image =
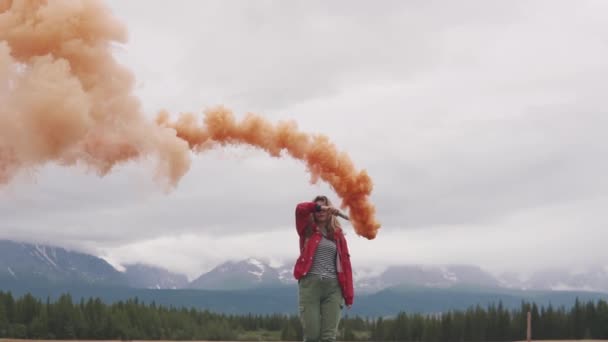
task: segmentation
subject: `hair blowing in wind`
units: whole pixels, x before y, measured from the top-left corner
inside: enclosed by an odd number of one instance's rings
[[[375,209],[368,199],[374,186],[366,171],[358,171],[346,153],[340,151],[324,135],[312,135],[299,131],[295,122],[279,122],[274,124],[257,115],[248,114],[238,122],[230,111],[222,107],[206,111],[203,116],[183,114],[172,122],[168,113],[161,112],[154,123],[144,116],[139,101],[133,94],[134,76],[128,69],[117,63],[112,54],[112,44],[126,42],[127,30],[101,2],[94,0],[0,0],[0,185],[9,182],[20,170],[38,167],[51,162],[67,166],[81,164],[104,176],[117,165],[132,160],[152,158],[158,162],[156,177],[175,187],[190,166],[190,151],[201,152],[231,144],[251,145],[264,150],[274,157],[281,157],[283,150],[290,156],[305,163],[314,183],[320,179],[328,183],[342,200],[341,207],[349,209],[350,218],[357,234],[373,240],[380,226],[375,217]]]

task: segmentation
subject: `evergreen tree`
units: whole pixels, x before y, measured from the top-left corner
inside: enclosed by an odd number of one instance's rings
[[[4,295],[1,291],[0,294],[0,338],[7,337],[8,337],[8,331],[7,331],[9,324],[7,312],[5,305],[4,298],[3,299]]]
[[[30,325],[28,337],[36,339],[45,339],[49,338],[49,322],[47,312],[46,310],[41,310],[39,314],[33,319]]]
[[[386,340],[385,333],[384,321],[382,317],[379,317],[373,325],[373,328],[371,334],[371,340],[374,341],[381,341]]]
[[[226,315],[191,309],[158,306],[154,303],[147,305],[136,298],[111,304],[105,304],[99,299],[82,299],[75,303],[69,295],[62,295],[54,303],[47,299],[44,303],[29,294],[15,300],[11,294],[0,292],[0,337],[47,339],[71,339],[212,340],[233,340],[238,338],[240,333],[247,331],[267,330],[274,331],[284,340],[302,340],[302,330],[298,315]],[[535,339],[572,339],[580,336],[591,339],[608,339],[608,303],[604,300],[583,303],[578,299],[571,308],[540,307],[533,303],[522,303],[519,309],[508,311],[501,302],[484,308],[478,306],[462,311],[452,311],[435,314],[409,314],[402,312],[391,318],[366,319],[344,316],[340,326],[340,340],[354,340],[363,336],[375,341],[387,340],[396,341],[498,341],[521,340],[525,338],[527,310],[532,313],[533,335]]]

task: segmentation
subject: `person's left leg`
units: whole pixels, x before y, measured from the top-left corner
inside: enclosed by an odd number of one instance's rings
[[[336,341],[337,332],[342,313],[343,301],[342,293],[338,281],[335,279],[324,279],[322,282],[323,294],[321,298],[321,314],[320,341],[325,342],[332,342]]]

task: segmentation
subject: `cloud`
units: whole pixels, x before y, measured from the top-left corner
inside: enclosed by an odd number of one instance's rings
[[[137,93],[149,118],[163,107],[176,113],[224,103],[240,115],[253,110],[273,120],[296,120],[303,131],[325,133],[362,168],[367,169],[376,184],[372,196],[384,227],[372,242],[348,235],[356,265],[384,266],[395,263],[473,263],[493,270],[531,268],[564,265],[575,267],[596,262],[608,263],[608,254],[599,241],[605,241],[603,208],[608,204],[608,182],[601,181],[608,170],[604,132],[608,126],[603,82],[608,74],[608,47],[603,40],[608,28],[601,15],[607,5],[600,1],[585,1],[572,4],[547,1],[518,1],[498,4],[479,1],[450,4],[435,2],[334,3],[330,4],[186,2],[170,8],[163,2],[108,2],[130,31],[130,44],[115,47],[117,57],[136,71]],[[118,262],[149,261],[195,276],[226,258],[265,256],[290,262],[297,250],[297,238],[291,228],[294,204],[331,191],[324,184],[312,186],[302,164],[287,158],[278,160],[251,149],[231,148],[194,156],[191,169],[173,192],[166,194],[154,184],[147,161],[127,165],[102,179],[77,169],[48,166],[0,191],[1,237],[47,241],[101,254]]]

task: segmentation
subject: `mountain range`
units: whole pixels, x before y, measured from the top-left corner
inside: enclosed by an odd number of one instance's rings
[[[161,304],[190,306],[234,313],[248,312],[269,313],[291,308],[297,299],[296,283],[293,278],[291,265],[273,267],[262,261],[251,258],[239,261],[228,261],[190,281],[185,276],[155,266],[140,264],[124,265],[124,270],[119,271],[104,260],[95,256],[50,246],[0,240],[0,290],[12,290],[15,294],[29,292],[40,295],[55,297],[68,291],[75,296],[98,296],[110,301],[127,299],[134,296]],[[523,300],[531,300],[567,304],[577,298],[608,298],[608,268],[597,268],[575,273],[554,270],[539,272],[524,280],[513,274],[495,276],[476,266],[468,265],[395,265],[379,273],[363,268],[355,268],[354,279],[359,304],[354,313],[379,315],[392,314],[405,309],[431,312],[499,301],[516,306]]]
[[[170,272],[161,268],[142,264],[125,265],[125,272],[120,272],[103,259],[92,255],[70,251],[62,248],[35,244],[22,243],[5,240],[0,240],[0,285],[3,279],[25,283],[33,283],[53,285],[65,285],[72,284],[110,286],[121,286],[137,288],[173,289],[187,287],[188,281],[187,276]]]

